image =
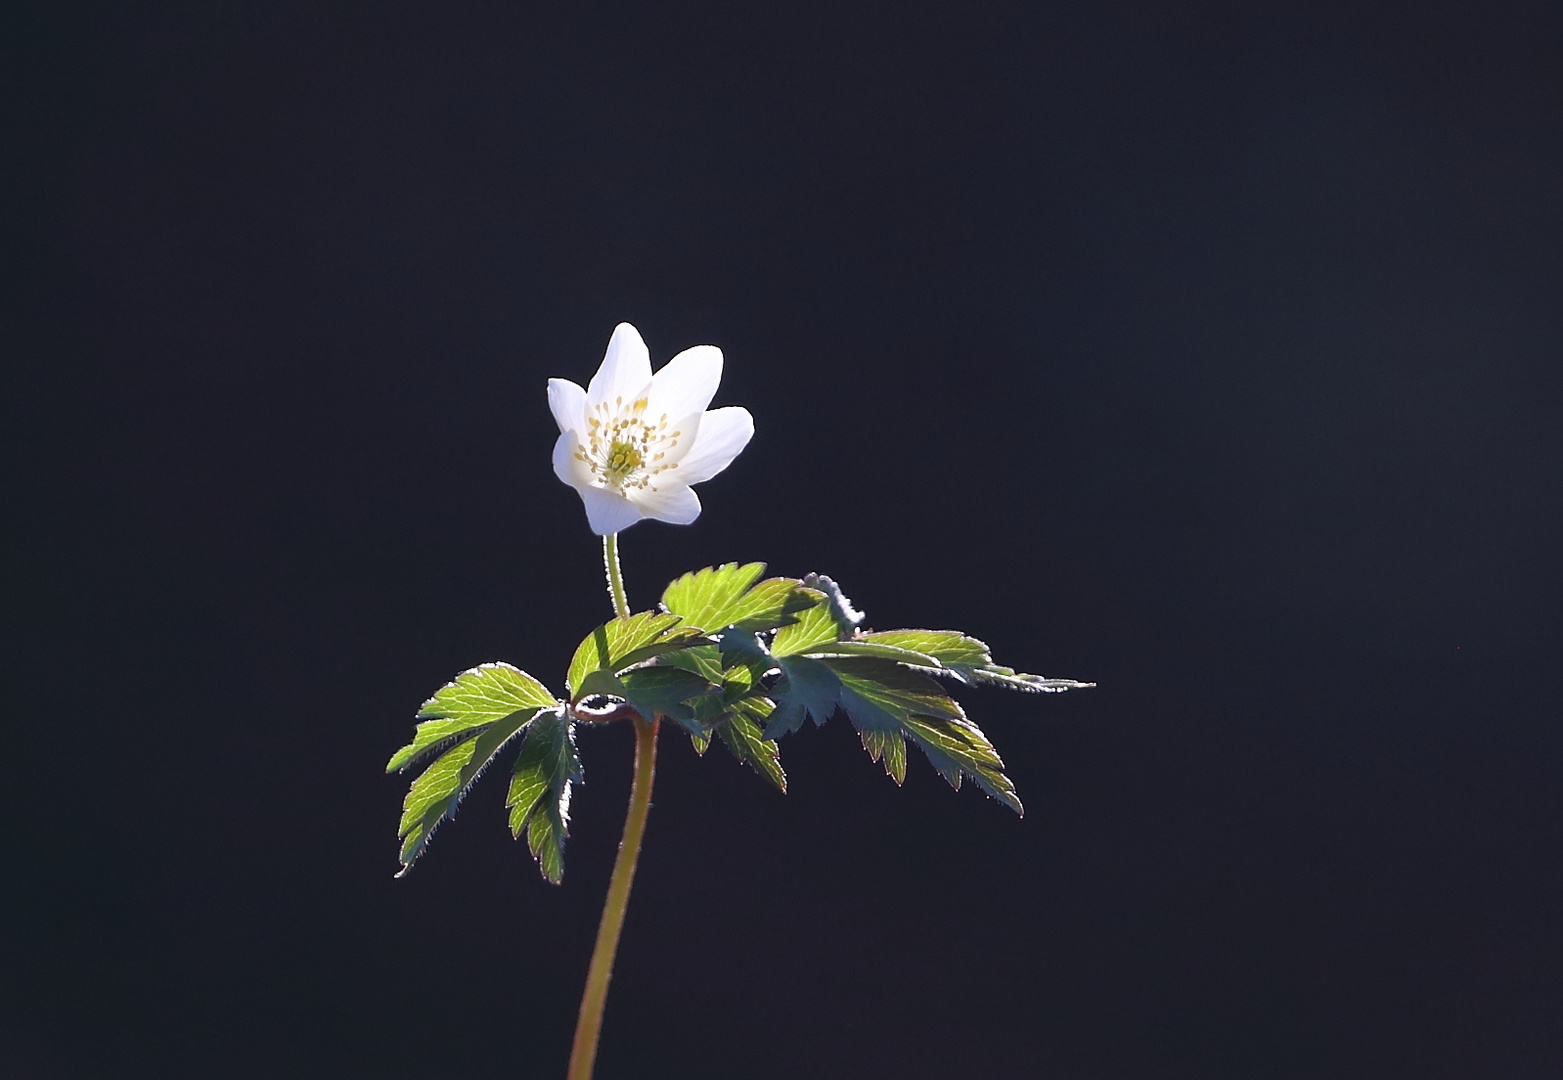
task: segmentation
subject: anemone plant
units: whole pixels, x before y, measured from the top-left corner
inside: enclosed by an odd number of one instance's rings
[[[751,440],[754,423],[745,408],[706,409],[720,381],[723,354],[712,345],[686,349],[653,375],[647,348],[633,326],[619,324],[587,389],[564,379],[549,380],[547,399],[560,431],[553,453],[554,471],[581,496],[591,530],[601,536],[613,618],[589,632],[573,655],[560,697],[528,673],[503,662],[487,663],[459,674],[421,707],[413,740],[391,757],[386,771],[422,770],[409,787],[400,824],[402,874],[406,873],[481,773],[505,751],[514,750],[506,805],[512,834],[525,838],[545,880],[562,880],[572,789],[584,775],[574,735],[579,724],[629,723],[635,734],[634,776],[626,819],[584,988],[567,1080],[588,1080],[592,1073],[607,991],[651,801],[658,733],[664,720],[683,729],[701,755],[714,740],[780,790],[787,790],[777,742],[809,720],[819,725],[839,714],[854,726],[867,753],[900,785],[906,774],[909,743],[957,790],[965,779],[1019,814],[1023,809],[997,751],[940,683],[991,684],[1030,692],[1058,692],[1095,684],[1026,674],[994,662],[985,643],[958,631],[917,629],[864,632],[862,615],[827,576],[765,577],[764,563],[729,563],[686,573],[666,586],[657,609],[631,612],[619,567],[617,534],[644,518],[688,525],[702,510],[692,486],[720,473]]]

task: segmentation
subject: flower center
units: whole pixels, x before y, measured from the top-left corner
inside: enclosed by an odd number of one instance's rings
[[[647,399],[642,397],[627,405],[620,396],[612,404],[601,402],[592,407],[584,442],[578,440],[574,457],[587,465],[596,481],[622,495],[631,489],[656,488],[652,481],[662,472],[677,468],[677,463],[664,463],[663,459],[678,444],[682,431],[668,432],[669,419],[665,413],[654,423],[644,419]]]

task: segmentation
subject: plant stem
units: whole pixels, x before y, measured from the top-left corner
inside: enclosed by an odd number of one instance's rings
[[[654,778],[659,718],[633,717],[636,736],[634,776],[621,843],[613,869],[579,1011],[567,1080],[591,1080],[608,988],[649,811]],[[604,536],[604,562],[615,615],[623,619],[630,614],[619,562],[616,533]]]
[[[607,992],[649,810],[655,771],[656,743],[659,720],[647,721],[637,717],[633,721],[636,733],[635,772],[621,844],[615,862],[583,993],[567,1076],[567,1080],[591,1080]]]
[[[630,614],[620,568],[617,544],[617,533],[605,535],[603,539],[604,561],[607,574],[610,595],[616,617],[627,618]]]

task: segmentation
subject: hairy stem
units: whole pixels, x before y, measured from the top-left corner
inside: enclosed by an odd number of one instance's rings
[[[608,987],[649,810],[654,779],[658,719],[649,721],[636,717],[633,721],[636,733],[635,771],[621,844],[615,862],[583,993],[567,1076],[567,1080],[591,1080]],[[609,564],[616,570],[616,559]]]
[[[604,561],[607,575],[609,591],[616,617],[627,618],[630,613],[624,588],[618,554],[617,533],[605,535],[603,539]]]
[[[616,858],[583,993],[569,1066],[567,1080],[591,1080],[608,988],[649,811],[655,772],[656,742],[659,720],[654,716],[648,720],[632,713],[636,736],[634,776],[620,848]],[[604,562],[615,615],[623,619],[630,614],[620,568],[616,534],[608,534],[603,539]]]

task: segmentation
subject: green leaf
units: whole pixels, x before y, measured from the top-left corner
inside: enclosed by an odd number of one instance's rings
[[[711,693],[691,698],[689,704],[693,707],[694,717],[694,726],[704,738],[703,742],[697,740],[697,752],[703,754],[705,747],[709,745],[709,734],[713,728],[727,719],[731,711],[730,707],[719,694]]]
[[[965,667],[980,667],[992,663],[988,648],[983,642],[956,631],[938,631],[914,629],[866,633],[861,640],[904,648],[930,656],[941,665],[952,668]]]
[[[655,714],[661,714],[682,723],[693,719],[694,711],[688,700],[711,691],[711,684],[701,676],[679,668],[656,666],[635,669],[626,673],[620,680],[625,696],[642,716],[648,718]]]
[[[1094,683],[1065,679],[1055,679],[1021,673],[993,662],[987,646],[982,642],[956,631],[904,629],[866,634],[859,641],[916,651],[935,660],[934,664],[905,661],[972,684],[987,683],[1030,692],[1060,692],[1071,689],[1095,687]]]
[[[697,628],[679,625],[680,619],[675,615],[647,611],[609,621],[596,629],[582,641],[571,661],[567,682],[574,700],[579,699],[585,678],[594,671],[602,670],[617,675],[629,667],[664,652],[676,650],[704,640]]]
[[[765,728],[765,738],[773,741],[798,729],[806,718],[812,718],[817,726],[826,722],[836,709],[842,684],[835,672],[823,662],[807,657],[778,657],[776,662],[782,676],[768,692],[777,705]]]
[[[841,683],[840,703],[858,727],[895,728],[910,714],[920,714],[956,719],[965,719],[960,706],[934,681],[895,662],[869,657],[833,657],[818,661],[831,669]]]
[[[680,650],[666,654],[660,663],[678,668],[701,677],[711,684],[719,685],[722,681],[725,668],[720,646],[716,644],[711,644]]]
[[[512,834],[517,837],[526,829],[529,847],[546,879],[556,884],[562,879],[564,845],[568,832],[570,799],[573,784],[580,782],[583,774],[574,739],[574,726],[563,707],[540,713],[529,726],[513,771],[506,802]]]
[[[399,750],[386,765],[387,772],[403,769],[465,733],[475,734],[474,729],[506,718],[519,711],[553,706],[557,700],[540,682],[525,672],[505,663],[487,663],[463,672],[422,705],[417,717],[428,721],[417,725],[413,742]]]
[[[966,719],[958,704],[948,697],[934,681],[899,663],[872,657],[829,657],[816,662],[828,667],[840,681],[839,703],[857,729],[871,758],[884,761],[887,772],[900,784],[906,769],[903,737],[917,745],[952,786],[958,789],[963,776],[970,776],[984,791],[1019,813],[1023,811],[1009,779],[1003,773],[1003,763],[980,729]]]
[[[898,785],[904,783],[906,772],[906,749],[905,738],[900,730],[887,730],[872,729],[860,731],[860,740],[874,762],[883,761],[887,772]]]
[[[775,742],[765,739],[760,726],[774,710],[774,703],[765,697],[749,697],[736,702],[728,719],[715,729],[719,738],[738,760],[747,764],[781,791],[786,792],[786,777],[779,761],[779,748]]]
[[[962,774],[970,776],[986,793],[1023,816],[1023,808],[1008,777],[1003,772],[1003,762],[980,729],[969,721],[927,716],[909,716],[903,725],[906,735],[922,749],[934,766],[955,789],[959,790]]]
[[[1093,682],[1084,682],[1071,679],[1051,678],[1018,672],[1013,669],[993,664],[971,671],[966,675],[972,682],[992,684],[1029,692],[1056,693],[1073,689],[1092,688],[1097,684]]]
[[[679,724],[689,735],[697,753],[703,755],[710,742],[709,717],[712,704],[716,703],[719,711],[719,691],[703,677],[678,668],[657,666],[636,669],[625,674],[623,681],[627,699],[644,718],[659,714]]]
[[[412,784],[405,799],[399,834],[403,840],[401,858],[404,875],[425,848],[435,828],[446,818],[452,816],[462,797],[507,741],[524,728],[539,710],[528,706],[490,725],[475,737],[469,738],[441,754]]]
[[[685,574],[668,585],[662,597],[662,605],[671,613],[682,617],[686,625],[712,632],[731,626],[753,632],[768,630],[794,623],[796,614],[813,606],[817,598],[800,588],[795,578],[773,578],[755,583],[766,567],[763,563],[743,564],[730,563]]]
[[[807,655],[816,656],[834,655],[839,656],[865,656],[889,660],[908,665],[937,671],[942,667],[937,660],[931,656],[901,647],[864,639],[850,639],[841,641],[821,643],[810,647],[806,650]]]
[[[595,670],[586,675],[576,689],[575,698],[577,703],[587,698],[599,695],[623,699],[627,697],[627,692],[622,681],[608,670]]]
[[[800,613],[795,623],[778,629],[770,647],[772,655],[781,656],[805,653],[813,647],[838,641],[851,633],[851,627],[843,625],[833,612],[824,592],[808,589],[802,591],[816,600],[815,605]]]

